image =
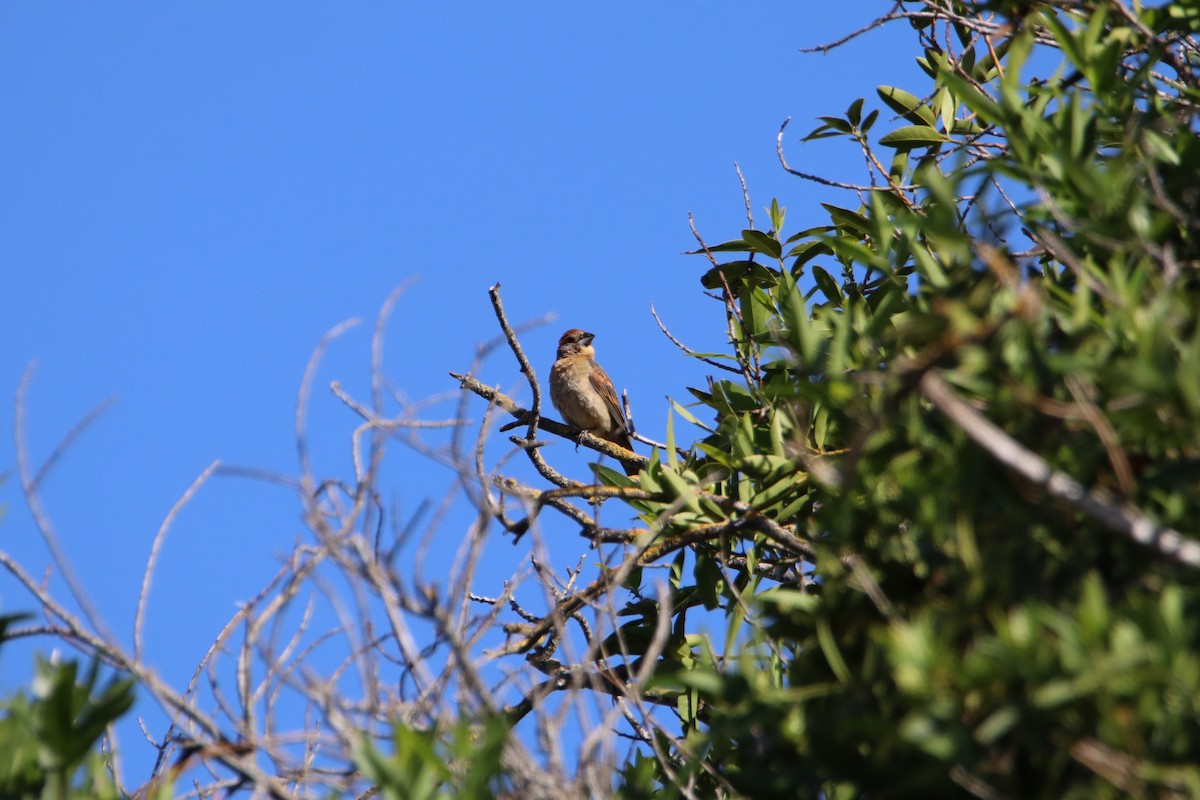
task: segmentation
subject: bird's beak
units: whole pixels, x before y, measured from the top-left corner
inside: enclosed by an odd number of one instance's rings
[[[581,338],[581,342],[586,346],[590,346],[595,337],[595,335],[589,332],[585,332],[583,337]]]

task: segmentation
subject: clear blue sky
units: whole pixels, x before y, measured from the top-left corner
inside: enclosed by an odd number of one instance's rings
[[[846,144],[798,144],[817,114],[837,113],[880,83],[912,84],[914,46],[903,26],[875,32],[830,55],[801,55],[799,48],[839,37],[887,9],[886,3],[852,0],[840,3],[557,4],[7,3],[0,14],[0,471],[10,475],[0,488],[0,545],[36,571],[48,562],[15,480],[12,396],[30,359],[39,361],[26,404],[32,456],[39,463],[84,413],[112,394],[117,402],[70,450],[44,485],[44,501],[66,549],[109,624],[127,643],[149,545],[166,512],[211,461],[296,474],[292,409],[311,348],[328,328],[352,316],[368,321],[335,343],[318,377],[311,429],[319,473],[349,475],[348,435],[358,421],[327,392],[334,378],[362,397],[368,376],[370,322],[393,285],[418,278],[397,307],[387,341],[386,370],[410,398],[421,398],[455,387],[445,372],[466,367],[477,343],[498,333],[485,290],[498,280],[513,321],[555,313],[558,321],[523,338],[543,376],[561,329],[578,326],[595,332],[601,362],[633,398],[640,431],[662,438],[668,396],[687,400],[686,385],[703,385],[703,366],[680,357],[649,316],[650,302],[679,337],[700,351],[722,348],[722,309],[701,293],[704,260],[690,255],[689,211],[710,243],[736,236],[746,219],[733,161],[745,172],[760,228],[773,195],[788,206],[791,230],[820,223],[819,201],[853,201],[783,174],[773,145],[781,120],[792,115],[788,149],[793,166],[848,180],[862,178],[862,157]],[[294,495],[262,484],[225,478],[210,483],[180,517],[162,555],[147,626],[149,653],[167,678],[181,684],[237,602],[260,588],[302,529]],[[411,457],[388,474],[390,499],[409,510],[444,491],[450,477]],[[4,652],[0,693],[27,676],[28,653],[13,647]],[[519,390],[519,374],[505,351],[485,368],[484,380]],[[32,601],[0,575],[0,612],[30,610]],[[584,476],[587,458],[556,442],[548,452],[563,469]],[[508,564],[480,578],[479,592],[497,594]],[[569,531],[562,565],[574,563],[583,546]]]

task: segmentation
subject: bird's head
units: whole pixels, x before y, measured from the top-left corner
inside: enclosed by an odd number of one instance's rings
[[[578,329],[570,329],[561,335],[558,345],[557,356],[561,358],[568,356],[581,354],[591,356],[595,354],[592,345],[594,334]]]

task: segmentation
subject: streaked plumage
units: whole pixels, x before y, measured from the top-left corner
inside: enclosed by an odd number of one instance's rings
[[[551,369],[549,383],[552,403],[567,423],[632,451],[629,427],[611,379],[594,359],[595,351],[592,344],[595,335],[579,329],[565,331],[559,341],[556,360]],[[628,462],[621,462],[627,474],[634,475],[638,474],[638,465]]]

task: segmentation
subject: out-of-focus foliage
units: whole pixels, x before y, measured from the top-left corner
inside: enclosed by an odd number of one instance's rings
[[[502,760],[503,746],[512,726],[500,716],[481,723],[458,723],[449,731],[438,732],[412,729],[397,723],[394,727],[390,756],[385,754],[372,742],[365,740],[357,759],[366,777],[380,787],[382,797],[392,800],[483,800],[495,797],[507,787]]]
[[[885,86],[820,124],[807,139],[838,137],[865,155],[870,176],[849,181],[849,202],[793,223],[774,202],[769,227],[696,251],[711,264],[701,282],[724,307],[733,351],[685,414],[713,427],[692,456],[651,462],[640,482],[657,496],[639,506],[666,537],[696,535],[691,558],[674,562],[675,620],[655,681],[678,692],[679,739],[658,742],[669,758],[638,757],[624,772],[624,796],[734,795],[828,797],[1200,797],[1200,576],[1195,559],[1200,493],[1200,57],[1197,5],[1176,2],[1149,9],[1117,2],[908,3],[897,11],[915,30],[924,86]],[[685,620],[689,603],[723,611],[729,623],[723,643],[692,633]],[[657,612],[642,602],[626,608],[645,630]],[[995,427],[966,430],[968,416]]]
[[[97,662],[81,676],[75,661],[57,662],[38,660],[31,694],[18,693],[0,702],[0,796],[7,798],[39,798],[43,800],[66,800],[70,798],[116,799],[123,796],[106,770],[106,759],[97,749],[104,731],[131,707],[134,698],[133,681],[128,678],[114,678],[101,687]],[[5,632],[20,616],[0,617],[0,642]],[[161,786],[162,796],[169,797],[169,787]]]

